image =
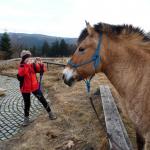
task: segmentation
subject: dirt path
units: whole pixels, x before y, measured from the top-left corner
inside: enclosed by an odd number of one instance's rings
[[[49,94],[49,99],[52,105],[55,112],[57,113],[58,119],[54,121],[50,121],[45,111],[29,126],[23,130],[23,132],[17,135],[13,138],[8,141],[0,143],[0,149],[3,150],[48,150],[92,150],[92,148],[95,150],[108,150],[108,145],[107,138],[105,130],[105,125],[103,113],[101,103],[99,96],[92,96],[100,117],[101,125],[98,121],[96,117],[88,99],[85,92],[85,87],[84,82],[77,83],[74,87],[70,88],[65,85],[61,79],[62,68],[56,67],[51,66],[49,71],[44,75],[44,83],[43,81],[44,88]],[[94,93],[99,84],[104,84],[106,83],[110,85],[112,90],[113,95],[117,98],[119,97],[115,90],[103,74],[99,74],[94,77],[92,84],[92,93]],[[124,118],[129,135],[135,148],[135,133],[133,129],[131,124]]]

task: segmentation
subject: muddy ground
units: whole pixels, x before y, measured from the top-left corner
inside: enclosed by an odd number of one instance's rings
[[[12,138],[4,142],[0,142],[0,146],[1,150],[108,150],[108,142],[106,133],[104,117],[100,97],[93,94],[96,91],[100,84],[109,84],[113,95],[119,106],[118,101],[120,97],[115,89],[108,80],[104,74],[100,73],[95,76],[92,81],[91,89],[92,97],[100,118],[100,123],[98,120],[93,110],[86,94],[85,86],[84,82],[79,82],[70,88],[63,83],[62,76],[62,72],[63,68],[58,66],[50,65],[48,71],[44,75],[43,83],[44,91],[48,93],[48,100],[51,104],[51,106],[57,115],[57,120],[49,121],[46,111],[41,112],[41,115],[37,118],[29,126],[22,129],[23,131]],[[135,138],[135,132],[132,125],[130,121],[122,115],[123,120],[134,148],[136,149]],[[17,71],[16,68],[17,63],[13,63],[15,64],[10,67],[6,67],[5,69],[1,69],[1,74],[13,75],[15,76]]]

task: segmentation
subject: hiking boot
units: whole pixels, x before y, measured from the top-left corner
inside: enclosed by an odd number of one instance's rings
[[[50,120],[54,120],[57,119],[56,115],[51,111],[47,114],[49,114],[49,118]]]
[[[28,126],[30,122],[29,119],[29,117],[24,117],[23,126]]]

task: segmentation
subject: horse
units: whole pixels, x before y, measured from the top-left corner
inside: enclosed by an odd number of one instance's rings
[[[124,115],[126,115],[132,122],[135,128],[137,136],[137,141],[138,149],[150,150],[150,92],[150,39],[146,35],[143,30],[138,27],[134,27],[133,25],[123,24],[125,25],[112,25],[104,23],[98,23],[92,26],[86,21],[86,27],[82,30],[80,35],[77,40],[77,48],[66,66],[63,71],[63,79],[66,85],[72,86],[75,82],[90,78],[99,72],[103,72],[111,82],[118,91],[123,100],[121,102],[121,107]]]

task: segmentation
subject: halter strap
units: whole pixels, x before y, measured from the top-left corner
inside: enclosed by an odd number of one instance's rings
[[[94,55],[93,56],[94,65],[95,69],[99,66],[101,59],[100,55],[99,54],[99,53],[101,49],[102,33],[101,31],[98,44]]]
[[[101,49],[102,34],[102,32],[100,32],[100,34],[98,44],[94,54],[91,59],[84,62],[80,64],[76,64],[71,61],[71,58],[68,62],[68,64],[72,66],[73,68],[77,68],[90,63],[93,62],[95,63],[93,64],[95,69],[96,71],[96,69],[99,65],[101,60],[101,58],[99,54],[99,53]]]

